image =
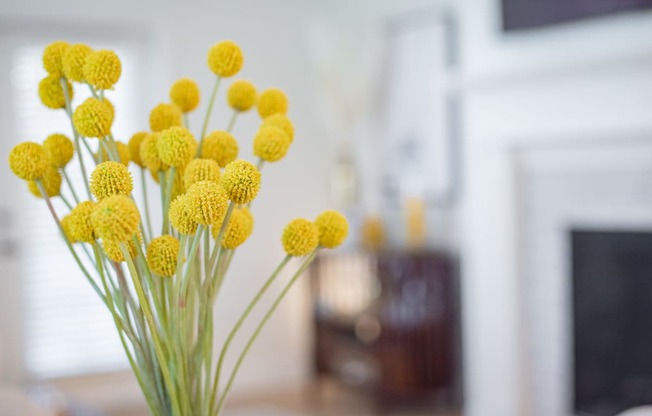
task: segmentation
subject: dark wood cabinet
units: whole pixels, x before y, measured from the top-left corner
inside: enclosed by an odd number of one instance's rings
[[[315,370],[318,376],[329,375],[374,395],[384,408],[395,403],[431,400],[453,406],[459,402],[459,305],[458,284],[455,263],[450,257],[442,253],[401,253],[397,252],[377,253],[349,252],[320,256],[311,268],[315,331],[314,358]]]

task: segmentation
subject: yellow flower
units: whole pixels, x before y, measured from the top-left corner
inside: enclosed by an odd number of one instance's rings
[[[332,210],[327,210],[321,214],[316,218],[315,223],[319,231],[319,244],[324,247],[329,248],[334,248],[342,244],[348,235],[348,223],[345,217],[339,212]]]
[[[288,100],[283,91],[277,88],[271,88],[262,92],[259,97],[257,106],[259,115],[263,118],[279,113],[286,114],[288,110]]]
[[[152,109],[149,120],[151,130],[154,132],[158,132],[176,126],[182,126],[182,112],[176,105],[172,104],[161,103]]]
[[[166,171],[170,167],[162,161],[159,155],[157,144],[159,133],[150,133],[142,141],[140,147],[140,157],[143,165],[156,177],[156,176],[160,170]]]
[[[233,82],[229,88],[227,94],[228,104],[235,110],[241,112],[247,111],[253,107],[256,101],[256,90],[254,84],[246,80],[238,80]]]
[[[130,150],[128,146],[122,142],[116,141],[115,144],[117,151],[120,163],[128,167],[130,160],[131,162]],[[106,161],[110,160],[109,156],[105,150],[104,146],[100,146],[98,154],[99,154],[99,161]],[[107,141],[106,145],[113,149],[113,145]]]
[[[90,191],[98,201],[113,195],[130,195],[133,189],[133,180],[131,174],[125,165],[121,163],[113,161],[106,161],[98,165],[91,174],[90,179]]]
[[[269,125],[263,125],[254,137],[253,146],[253,154],[268,162],[275,162],[283,158],[286,154],[289,148],[291,141],[288,135],[282,130],[276,127]]]
[[[237,141],[231,134],[225,131],[213,131],[205,137],[202,146],[202,158],[211,159],[217,162],[220,167],[224,167],[237,158],[239,150]]]
[[[193,158],[197,149],[197,143],[191,132],[187,129],[182,127],[171,127],[168,129],[161,131],[157,141],[157,147],[159,156],[164,163],[173,167],[182,167],[188,164]]]
[[[175,170],[175,174],[171,194],[171,200],[182,194],[186,194],[186,188],[184,182],[185,171],[186,167],[181,167],[176,169]]]
[[[144,139],[149,133],[145,132],[136,132],[130,139],[128,143],[128,147],[131,160],[137,165],[142,168],[145,166],[141,158],[140,151],[140,146]]]
[[[362,245],[368,249],[373,250],[378,250],[384,246],[386,239],[385,227],[381,217],[372,217],[365,218],[362,226],[361,235]]]
[[[62,86],[60,83],[60,78],[53,75],[49,75],[41,80],[38,87],[38,93],[42,103],[47,107],[51,109],[60,109],[65,108],[66,103],[64,91]],[[72,101],[73,93],[72,85],[68,81],[64,81],[67,83],[69,97]]]
[[[100,101],[104,104],[110,116],[110,124],[112,125],[115,118],[115,108],[111,101],[110,101],[106,98]]]
[[[254,221],[251,212],[245,207],[233,210],[221,242],[221,246],[225,249],[234,249],[243,244],[253,232]],[[212,235],[215,240],[217,238],[223,222],[224,218],[221,219],[212,226]]]
[[[309,220],[298,218],[290,222],[285,228],[282,235],[282,243],[285,251],[288,255],[297,257],[306,255],[314,251],[317,247],[319,243],[319,232],[316,226]]]
[[[151,271],[160,276],[165,277],[169,277],[174,275],[176,271],[178,252],[179,254],[180,243],[177,239],[169,235],[163,235],[152,240],[147,248],[147,263]]]
[[[188,208],[193,218],[198,224],[207,225],[211,225],[224,215],[227,208],[228,201],[227,194],[221,186],[214,182],[210,181],[201,181],[192,185],[187,191],[188,201]]]
[[[206,159],[194,159],[186,166],[183,179],[185,188],[189,188],[195,183],[200,181],[207,180],[219,183],[221,173],[219,165],[214,160]]]
[[[75,129],[84,137],[97,138],[101,138],[109,135],[111,128],[111,114],[106,104],[99,100],[94,98],[89,98],[75,109],[73,116],[73,121]]]
[[[49,163],[45,149],[39,144],[31,142],[24,142],[15,146],[11,151],[9,155],[9,166],[13,173],[20,178],[29,181],[34,181],[40,179],[45,173],[49,165]]]
[[[280,129],[284,131],[288,136],[290,140],[290,143],[292,143],[294,138],[294,128],[293,124],[289,118],[284,114],[280,113],[276,113],[267,117],[263,120],[263,126],[272,126]]]
[[[121,75],[122,67],[120,59],[113,51],[107,50],[98,50],[87,55],[83,69],[83,76],[86,82],[101,90],[112,89],[115,83],[117,83]]]
[[[64,168],[70,161],[73,157],[74,153],[74,146],[71,140],[66,136],[62,134],[52,134],[45,139],[43,143],[43,147],[47,155],[50,164],[56,168]]]
[[[226,40],[216,44],[209,50],[208,57],[208,65],[212,72],[221,77],[230,77],[238,73],[242,67],[244,59],[242,51],[236,43],[230,40]]]
[[[63,56],[62,62],[63,68],[63,72],[67,79],[82,83],[84,80],[83,69],[88,55],[94,51],[87,45],[83,44],[75,44],[70,47]]]
[[[56,41],[45,47],[42,57],[43,68],[52,76],[58,78],[63,76],[63,69],[62,58],[71,46],[68,43],[63,41]]]
[[[62,179],[60,174],[58,170],[53,166],[49,166],[45,173],[41,179],[43,186],[48,197],[52,198],[60,195],[60,191]],[[39,198],[43,198],[42,197],[41,193],[35,181],[28,181],[28,187],[29,191],[35,196]]]
[[[180,233],[186,235],[194,234],[197,230],[198,224],[189,208],[188,199],[188,195],[184,194],[179,196],[171,202],[168,213],[170,224]]]
[[[70,229],[70,214],[65,216],[61,219],[61,226],[63,230],[64,235],[68,240],[71,244],[77,242],[72,236]]]
[[[140,214],[134,202],[128,197],[124,195],[114,195],[104,199],[96,204],[91,214],[91,222],[98,236],[104,240],[111,240],[117,242],[124,242],[132,238],[137,232],[140,221]]]
[[[112,240],[102,240],[102,248],[106,255],[111,261],[116,262],[123,262],[126,260],[120,246],[120,243]],[[133,237],[126,242],[127,249],[131,258],[134,259],[138,256],[138,249],[135,242]],[[142,237],[139,232],[137,234],[139,243],[142,243]]]
[[[241,160],[237,160],[228,164],[225,168],[220,181],[230,200],[238,204],[246,204],[252,201],[259,192],[261,184],[261,174],[257,167],[248,161]]]
[[[170,92],[170,100],[185,113],[192,111],[199,105],[200,99],[200,90],[196,82],[189,78],[183,78],[176,81],[172,86]]]
[[[97,235],[91,221],[91,215],[96,205],[93,201],[83,201],[73,208],[68,216],[69,231],[72,238],[72,240],[80,242],[92,242],[96,240]]]

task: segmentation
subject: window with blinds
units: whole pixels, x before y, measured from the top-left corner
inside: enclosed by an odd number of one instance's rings
[[[25,190],[17,195],[17,209],[22,224],[21,243],[22,262],[23,306],[25,368],[31,378],[44,378],[107,371],[124,368],[128,365],[109,313],[91,288],[61,239],[44,201],[35,198]],[[41,54],[45,43],[15,47],[11,58],[11,101],[17,142],[26,140],[41,142],[51,133],[63,133],[72,139],[71,124],[63,110],[49,110],[42,105],[37,94],[39,81],[46,75],[41,63]],[[136,99],[135,76],[137,70],[135,56],[128,49],[116,50],[123,62],[123,75],[114,91],[107,92],[107,96],[116,107],[116,118],[113,131],[116,138],[126,142],[136,127],[132,109]],[[78,196],[83,199],[84,188],[76,154],[66,170],[75,186]],[[74,106],[91,96],[87,87],[74,84]],[[69,211],[62,202],[55,199],[55,206],[60,218]],[[85,154],[87,171],[92,170],[93,160]],[[86,258],[80,251],[80,258]]]

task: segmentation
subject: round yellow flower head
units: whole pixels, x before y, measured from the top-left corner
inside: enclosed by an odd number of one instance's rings
[[[93,138],[102,138],[110,134],[112,119],[110,112],[106,104],[99,100],[94,98],[89,98],[76,108],[73,114],[73,122],[76,129],[82,136]]]
[[[144,139],[149,133],[145,132],[136,132],[130,139],[128,143],[128,147],[130,156],[130,160],[140,167],[144,167],[144,163],[142,161],[140,153],[140,146]]]
[[[246,80],[237,80],[230,85],[227,94],[228,104],[235,110],[241,112],[247,111],[255,105],[256,101],[256,89],[253,83]]]
[[[123,262],[126,260],[120,246],[120,243],[112,240],[102,240],[102,248],[106,255],[111,261],[116,262]],[[138,254],[138,249],[135,242],[133,237],[126,242],[127,249],[131,258],[133,259],[137,258]],[[137,232],[139,243],[142,243],[142,236]]]
[[[151,130],[154,132],[158,132],[176,126],[182,126],[182,118],[183,116],[181,110],[176,105],[172,104],[161,103],[152,109],[149,120]]]
[[[62,179],[60,174],[58,170],[53,166],[49,166],[45,173],[41,179],[43,186],[48,197],[52,198],[60,195],[60,191]],[[37,184],[33,181],[28,181],[28,188],[31,193],[38,198],[42,198],[42,195]]]
[[[64,91],[58,76],[50,75],[40,80],[38,88],[38,92],[41,102],[47,107],[51,109],[60,109],[65,108],[66,101]],[[73,93],[72,85],[68,81],[64,81],[67,83],[69,97],[72,101]]]
[[[119,162],[111,161],[106,161],[98,165],[93,171],[90,176],[90,190],[94,197],[99,200],[115,195],[130,195],[133,189],[133,180],[131,174],[125,165]]]
[[[251,212],[245,207],[233,210],[221,242],[221,246],[225,249],[234,249],[243,244],[253,232],[254,221]],[[223,218],[212,226],[212,235],[214,239],[217,238],[223,222],[225,218]]]
[[[9,166],[13,173],[20,178],[29,181],[35,181],[43,177],[49,165],[47,154],[44,148],[39,144],[31,142],[24,142],[15,146],[11,151],[9,155]]]
[[[170,205],[168,214],[171,225],[180,233],[186,235],[190,235],[196,232],[198,225],[193,216],[189,208],[188,199],[188,194],[178,196]]]
[[[63,56],[62,62],[63,68],[63,72],[66,78],[72,81],[83,83],[84,77],[83,70],[87,56],[91,54],[94,51],[88,45],[82,44],[77,44],[70,46]]]
[[[285,228],[282,235],[282,243],[285,251],[288,255],[297,257],[304,256],[314,251],[317,247],[319,243],[319,232],[316,226],[309,220],[298,218],[290,222]]]
[[[214,160],[208,159],[194,159],[186,166],[183,179],[185,188],[189,188],[195,183],[206,180],[219,183],[221,172],[219,165]]]
[[[128,197],[124,195],[114,195],[104,199],[96,204],[91,214],[91,222],[98,236],[104,240],[111,240],[117,242],[124,242],[132,238],[137,233],[140,220],[140,214],[134,202]]]
[[[225,168],[221,178],[221,183],[230,200],[238,204],[246,204],[252,201],[257,195],[261,186],[261,174],[257,167],[248,161],[242,160],[237,160],[228,164]]]
[[[70,47],[69,43],[62,41],[56,41],[45,47],[42,57],[43,68],[51,75],[57,78],[62,77],[64,72],[63,69],[63,65],[62,61],[63,57]]]
[[[110,122],[112,125],[115,118],[115,108],[112,102],[110,101],[106,98],[100,101],[104,104],[108,111],[110,116]]]
[[[205,137],[202,146],[202,158],[211,159],[217,162],[220,167],[224,167],[237,158],[239,150],[238,144],[235,138],[229,133],[225,131],[213,131]]]
[[[142,141],[140,147],[140,157],[143,165],[156,177],[156,176],[160,170],[166,171],[170,167],[162,161],[159,155],[157,143],[158,139],[160,133],[150,133]]]
[[[200,90],[196,82],[189,78],[183,78],[176,81],[172,86],[170,92],[170,98],[173,103],[185,113],[192,111],[199,105],[200,99]]]
[[[275,162],[283,158],[286,154],[289,148],[291,141],[288,135],[282,130],[276,127],[269,125],[263,125],[254,137],[253,146],[253,154],[268,162]]]
[[[280,129],[284,131],[288,136],[290,140],[290,143],[292,143],[294,138],[294,128],[293,124],[289,118],[285,114],[277,113],[267,117],[263,121],[263,126],[272,126]]]
[[[86,82],[101,90],[112,89],[119,79],[122,71],[122,67],[120,59],[113,51],[107,50],[98,50],[87,55],[83,69],[83,76]]]
[[[216,44],[209,50],[208,57],[208,65],[212,72],[221,77],[231,77],[239,72],[243,65],[244,58],[241,48],[234,42],[230,40],[226,40]]]
[[[224,215],[226,211],[228,202],[227,194],[221,186],[214,182],[210,181],[201,181],[192,185],[187,191],[188,201],[188,208],[194,220],[199,224],[206,225],[210,225],[214,223]]]
[[[45,139],[43,143],[43,147],[47,155],[50,164],[56,168],[64,168],[70,161],[73,157],[74,153],[74,146],[71,140],[66,136],[62,134],[52,134]]]
[[[326,210],[316,218],[315,223],[319,231],[319,244],[324,247],[329,248],[334,248],[342,244],[348,235],[348,223],[346,218],[340,213],[334,210]]]
[[[72,236],[70,229],[70,215],[66,215],[61,219],[60,223],[63,230],[64,235],[68,240],[71,244],[77,242]]]
[[[191,132],[186,128],[174,126],[162,131],[157,140],[157,147],[159,156],[164,163],[173,167],[182,167],[188,164],[193,158],[197,149],[197,143]]]
[[[73,208],[68,216],[69,230],[72,240],[80,242],[92,242],[96,240],[97,235],[91,221],[91,215],[96,205],[93,201],[83,201]]]
[[[176,271],[178,254],[180,246],[179,240],[169,235],[163,235],[152,240],[147,248],[147,263],[151,271],[157,275],[163,277],[169,277],[174,275]]]
[[[277,88],[269,88],[261,93],[258,99],[257,108],[260,116],[263,118],[279,113],[286,114],[288,110],[288,100],[284,92]]]

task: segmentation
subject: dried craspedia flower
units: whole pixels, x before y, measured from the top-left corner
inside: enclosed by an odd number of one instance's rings
[[[111,261],[116,262],[123,262],[126,260],[122,251],[120,243],[112,240],[102,240],[102,248],[106,255]],[[138,255],[138,249],[135,242],[134,237],[125,242],[129,255],[134,260]],[[142,243],[142,236],[137,232],[137,239],[140,245]]]
[[[186,166],[183,178],[185,189],[189,188],[195,183],[206,180],[219,183],[221,172],[219,165],[214,160],[208,159],[194,159]]]
[[[291,141],[288,135],[282,130],[276,127],[269,125],[263,125],[254,137],[253,146],[253,151],[254,155],[259,157],[265,161],[270,162],[275,162],[283,158],[286,154],[289,148]]]
[[[84,77],[83,70],[87,57],[93,52],[92,48],[84,44],[76,44],[69,47],[63,56],[62,62],[63,68],[63,73],[67,79],[77,82],[84,82]]]
[[[112,119],[110,112],[106,104],[99,100],[94,98],[89,98],[76,108],[73,114],[73,121],[75,129],[84,137],[97,138],[102,138],[110,134]]]
[[[43,147],[47,155],[50,164],[56,168],[64,168],[70,161],[73,157],[74,153],[74,146],[72,141],[66,136],[62,134],[52,134],[45,139],[43,143]]]
[[[185,194],[187,189],[184,182],[185,171],[186,167],[181,167],[176,169],[171,192],[171,199],[173,199],[180,195]]]
[[[66,215],[61,219],[60,223],[63,230],[64,237],[68,240],[71,244],[77,242],[72,236],[70,229],[70,215]]]
[[[101,90],[112,89],[115,83],[117,83],[121,75],[122,67],[120,59],[113,51],[107,50],[98,50],[87,55],[83,68],[83,74],[84,80],[96,88]]]
[[[246,204],[252,201],[257,195],[260,189],[261,183],[261,174],[257,167],[248,161],[242,160],[237,160],[228,164],[225,168],[220,181],[230,200],[238,204]]]
[[[282,243],[285,251],[288,255],[297,257],[306,255],[314,251],[317,247],[319,243],[319,232],[316,225],[307,219],[298,218],[290,222],[285,228],[282,235]]]
[[[324,247],[329,248],[334,248],[342,244],[348,235],[348,221],[342,214],[334,210],[327,210],[318,216],[314,222],[319,231],[319,244]]]
[[[179,252],[180,244],[179,240],[172,236],[168,235],[163,235],[152,240],[147,248],[147,263],[153,273],[162,277],[169,277],[174,275],[176,271],[178,254]]]
[[[11,151],[9,155],[9,166],[13,173],[20,178],[29,181],[34,181],[40,179],[45,173],[49,165],[49,163],[45,149],[39,144],[31,142],[24,142],[15,146]]]
[[[38,92],[41,102],[47,107],[51,109],[60,109],[65,108],[66,103],[65,94],[61,82],[61,78],[53,75],[49,75],[41,80],[38,87]],[[67,81],[63,81],[67,83],[69,99],[72,100],[73,94],[72,85]]]
[[[188,195],[184,194],[179,196],[171,202],[168,214],[171,225],[180,233],[186,235],[194,234],[197,230],[198,224],[189,208],[188,199]]]
[[[149,133],[145,132],[136,132],[130,139],[128,143],[128,148],[130,156],[130,160],[140,167],[144,167],[141,157],[140,152],[140,148],[141,144],[144,139]]]
[[[290,143],[292,143],[294,138],[294,128],[293,124],[289,118],[285,114],[277,113],[267,117],[263,121],[263,126],[272,126],[280,129],[284,131],[288,136],[290,140]]]
[[[105,105],[105,106],[110,116],[110,122],[112,125],[115,118],[115,108],[112,102],[107,99],[108,98],[105,98],[100,101]]]
[[[186,113],[196,109],[200,101],[200,90],[196,82],[189,78],[181,78],[172,85],[170,92],[170,99],[182,112]]]
[[[140,147],[140,157],[143,165],[156,177],[156,176],[160,170],[166,171],[170,167],[162,161],[159,155],[157,143],[158,139],[160,133],[150,133],[142,141]]]
[[[279,113],[286,114],[288,110],[288,100],[284,92],[277,88],[269,88],[261,93],[259,97],[257,106],[259,114],[263,119],[269,116]]]
[[[106,161],[98,165],[93,171],[90,176],[90,190],[94,197],[99,200],[115,195],[130,195],[133,189],[133,180],[131,174],[125,165],[121,163],[113,161]]]
[[[173,104],[161,103],[152,109],[149,120],[151,130],[154,132],[158,132],[176,126],[182,126],[182,118],[183,116],[180,108]]]
[[[73,208],[68,216],[69,231],[73,241],[82,242],[92,242],[96,240],[97,236],[91,221],[91,215],[96,205],[93,201],[83,201]]]
[[[221,246],[225,249],[234,249],[243,244],[253,232],[254,221],[251,212],[245,207],[244,207],[233,210],[222,239]],[[217,238],[223,222],[224,218],[213,225],[212,232],[213,238]]]
[[[212,72],[221,77],[230,77],[238,73],[242,67],[244,59],[242,51],[236,43],[230,40],[226,40],[216,44],[209,50],[208,57],[208,65]]]
[[[206,225],[210,225],[214,223],[224,215],[226,211],[228,202],[227,194],[221,186],[214,182],[210,181],[200,181],[191,186],[187,192],[187,198],[188,208],[194,220],[199,224]]]
[[[204,138],[201,151],[202,158],[211,159],[217,162],[220,167],[224,167],[237,158],[239,150],[237,141],[231,134],[225,131],[213,131]]]
[[[62,59],[70,47],[69,43],[62,41],[56,41],[45,47],[42,57],[43,68],[51,75],[58,78],[63,76],[64,73]]]
[[[52,198],[60,195],[60,191],[62,180],[61,176],[58,170],[54,166],[49,166],[45,173],[41,179],[44,189],[48,197]],[[43,198],[41,192],[36,182],[32,181],[28,181],[28,187],[29,191],[35,196],[39,198]]]
[[[91,214],[91,222],[98,236],[104,240],[111,240],[115,242],[124,242],[132,238],[137,232],[140,221],[140,214],[135,204],[129,197],[122,195],[114,195],[104,199],[96,204]]]
[[[256,101],[256,89],[253,83],[246,80],[238,80],[233,82],[229,88],[227,94],[228,104],[235,110],[241,112],[247,111],[255,105]]]
[[[172,127],[161,132],[157,140],[157,147],[159,156],[164,163],[173,167],[182,167],[188,164],[193,158],[197,149],[197,143],[193,135],[188,129],[181,127]]]

